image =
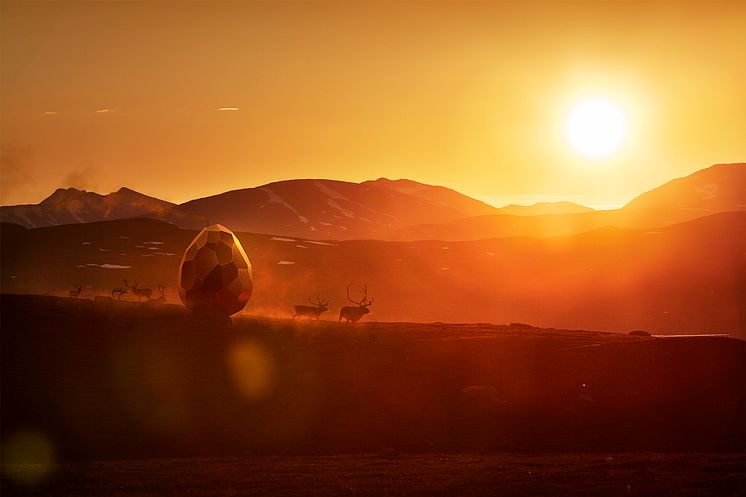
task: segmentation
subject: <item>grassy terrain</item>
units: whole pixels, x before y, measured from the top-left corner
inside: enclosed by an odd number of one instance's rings
[[[362,322],[356,325],[240,317],[227,324],[192,320],[182,307],[35,296],[1,295],[2,495],[345,495],[744,496],[744,341],[727,338],[646,338],[594,331],[545,329],[524,325],[380,323]]]
[[[625,332],[641,328],[656,334],[724,333],[744,339],[746,320],[743,303],[746,297],[746,213],[725,213],[651,231],[607,228],[566,238],[509,238],[460,242],[425,241],[411,242],[388,242],[369,240],[322,242],[237,232],[254,268],[254,294],[247,307],[247,314],[283,318],[292,316],[292,307],[318,295],[331,301],[328,316],[333,319],[347,302],[345,288],[351,282],[367,282],[374,301],[372,318],[382,321],[531,323],[537,326],[607,330]],[[0,288],[3,293],[66,295],[73,284],[81,283],[84,298],[110,294],[113,288],[124,286],[124,279],[154,289],[163,284],[170,302],[178,302],[176,279],[181,256],[197,232],[149,219],[126,220],[69,225],[27,230],[16,225],[0,224]]]
[[[172,496],[197,495],[214,496],[237,495],[311,496],[315,495],[396,496],[565,496],[736,497],[745,495],[743,455],[664,454],[648,453],[624,454],[471,454],[467,455],[439,454],[404,455],[392,454],[300,457],[296,456],[249,458],[173,459],[139,461],[114,461],[62,464],[54,467],[44,480],[36,484],[19,485],[18,479],[32,469],[22,466],[4,467],[3,495],[47,496]]]
[[[360,322],[357,326],[322,322],[236,318],[231,325],[192,320],[181,306],[89,301],[54,297],[2,295],[2,426],[5,443],[17,433],[41,433],[58,460],[185,457],[239,454],[324,454],[372,452],[391,449],[405,452],[541,451],[743,451],[744,437],[744,341],[727,338],[677,338],[651,339],[591,331],[543,329],[517,324],[506,326]]]

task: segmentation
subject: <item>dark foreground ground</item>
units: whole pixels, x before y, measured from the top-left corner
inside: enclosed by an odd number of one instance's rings
[[[58,460],[107,459],[262,454],[328,454],[374,452],[391,449],[406,452],[545,452],[670,451],[689,452],[744,451],[745,342],[722,337],[642,338],[603,332],[541,329],[517,324],[511,326],[385,323],[295,322],[237,318],[229,325],[194,321],[181,306],[108,302],[52,297],[1,295],[2,436],[6,447],[27,435],[45,440]]]
[[[736,497],[746,495],[744,483],[744,456],[723,454],[540,454],[526,455],[506,454],[450,455],[437,454],[404,455],[390,454],[340,456],[180,459],[62,464],[54,467],[45,479],[37,483],[21,483],[24,477],[38,477],[33,466],[4,467],[3,495],[107,496],[131,495],[148,496],[220,495],[329,496],[541,496],[565,496]]]
[[[90,301],[53,297],[0,295],[3,494],[74,495],[160,494],[391,495],[744,495],[745,342],[724,337],[646,338],[591,331],[544,329],[523,325],[450,325],[446,324],[301,322],[237,318],[229,325],[194,321],[180,306]]]

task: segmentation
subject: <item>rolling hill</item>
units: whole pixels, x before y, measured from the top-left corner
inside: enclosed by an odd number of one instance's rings
[[[428,185],[405,179],[391,180],[385,178],[357,183],[330,180],[302,179],[277,182],[254,188],[235,190],[175,205],[123,188],[113,194],[103,195],[71,189],[59,190],[38,205],[0,207],[0,220],[29,227],[37,227],[135,217],[151,217],[192,229],[204,227],[208,223],[220,223],[239,231],[321,240],[377,239],[382,240],[472,240],[517,236],[546,237],[571,235],[608,226],[635,229],[652,229],[719,212],[746,210],[746,163],[717,165],[672,181],[639,196],[622,209],[599,211],[568,202],[548,202],[525,206],[510,205],[498,209],[445,187]]]
[[[594,209],[576,203],[565,201],[559,201],[555,202],[540,202],[530,205],[523,205],[511,204],[498,209],[499,213],[504,215],[521,216],[532,216],[560,214],[574,214],[594,211]]]
[[[177,205],[140,194],[127,188],[105,195],[73,189],[59,189],[38,205],[4,206],[0,208],[0,220],[30,228],[138,217],[147,217],[164,220],[183,227],[202,228],[208,222],[225,224],[235,230],[325,239],[381,238],[393,229],[426,222],[444,222],[460,218],[498,212],[494,207],[444,187],[427,185],[409,180],[389,180],[382,178],[361,183],[327,180],[302,179],[277,182],[254,188],[235,190]]]
[[[380,179],[359,184],[332,180],[292,180],[273,183],[255,188],[242,189],[184,203],[166,212],[162,218],[188,228],[204,227],[206,219],[230,226],[235,230],[289,236],[339,240],[373,238],[383,238],[392,230],[405,226],[427,222],[444,222],[460,218],[494,212],[495,208],[447,188],[430,186],[407,180],[392,181]]]
[[[431,222],[403,227],[392,232],[387,238],[394,240],[475,240],[499,237],[522,236],[539,237],[566,236],[609,226],[633,229],[654,229],[694,219],[719,212],[746,211],[746,163],[716,165],[696,172],[686,177],[676,179],[641,195],[620,209],[614,210],[528,216],[518,216],[519,209],[500,209],[500,213],[453,220],[440,223]],[[510,211],[515,215],[505,215]]]
[[[688,176],[675,179],[659,187],[640,195],[626,205],[624,209],[676,209],[682,211],[680,215],[684,217],[690,217],[689,211],[701,215],[725,211],[746,210],[746,163],[733,163],[731,164],[721,164],[700,170]]]
[[[339,307],[346,304],[345,287],[350,282],[367,282],[375,303],[368,319],[385,321],[530,323],[539,326],[627,331],[640,328],[663,334],[725,333],[743,338],[746,322],[743,304],[746,299],[746,212],[719,213],[656,230],[636,230],[607,227],[572,236],[540,238],[509,238],[454,242],[431,241],[401,242],[367,240],[333,241],[238,233],[254,267],[255,293],[246,310],[250,314],[281,317],[292,316],[291,306],[317,295],[331,300],[331,311],[323,317],[335,320]],[[123,285],[123,278],[137,279],[142,286],[166,285],[169,301],[178,301],[175,280],[180,257],[196,232],[155,220],[134,219],[98,223],[78,224],[28,230],[16,225],[2,224],[0,289],[5,293],[31,293],[65,295],[73,283],[83,283],[83,298],[109,294],[112,288]]]

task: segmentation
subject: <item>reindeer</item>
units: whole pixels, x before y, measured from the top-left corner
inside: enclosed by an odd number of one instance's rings
[[[146,303],[159,304],[166,303],[165,291],[165,287],[163,285],[159,284],[158,285],[158,290],[160,294],[160,296],[156,298],[149,299]]]
[[[82,291],[82,286],[80,283],[76,283],[69,291],[69,297],[73,298],[77,298],[79,296]]]
[[[125,289],[117,287],[112,290],[111,294],[112,298],[116,299],[117,301],[121,300],[122,295],[129,293]]]
[[[151,299],[152,293],[152,289],[148,288],[139,288],[136,279],[132,287],[128,284],[127,280],[124,280],[125,286],[130,289],[133,294],[138,297],[138,302],[140,302],[143,297],[147,300]]]
[[[351,298],[349,292],[351,284],[347,286],[347,297],[350,302],[357,304],[357,307],[353,306],[344,306],[340,311],[338,322],[339,322],[345,319],[349,322],[354,323],[370,312],[368,308],[373,303],[373,299],[368,301],[367,296],[367,284],[363,286],[363,297],[360,301],[356,301]]]
[[[298,305],[294,306],[295,312],[293,319],[300,318],[298,317],[308,316],[310,320],[310,318],[315,317],[316,320],[319,320],[321,313],[328,311],[328,300],[322,301],[317,295],[317,302],[312,301],[309,296],[308,300],[313,306],[302,305]]]

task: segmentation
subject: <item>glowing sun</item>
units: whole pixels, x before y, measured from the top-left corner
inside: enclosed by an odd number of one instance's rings
[[[615,151],[623,142],[627,132],[627,126],[625,118],[620,109],[611,102],[601,99],[591,99],[579,103],[574,107],[565,122],[564,131],[571,145],[585,155],[592,157],[598,157],[607,155]]]

